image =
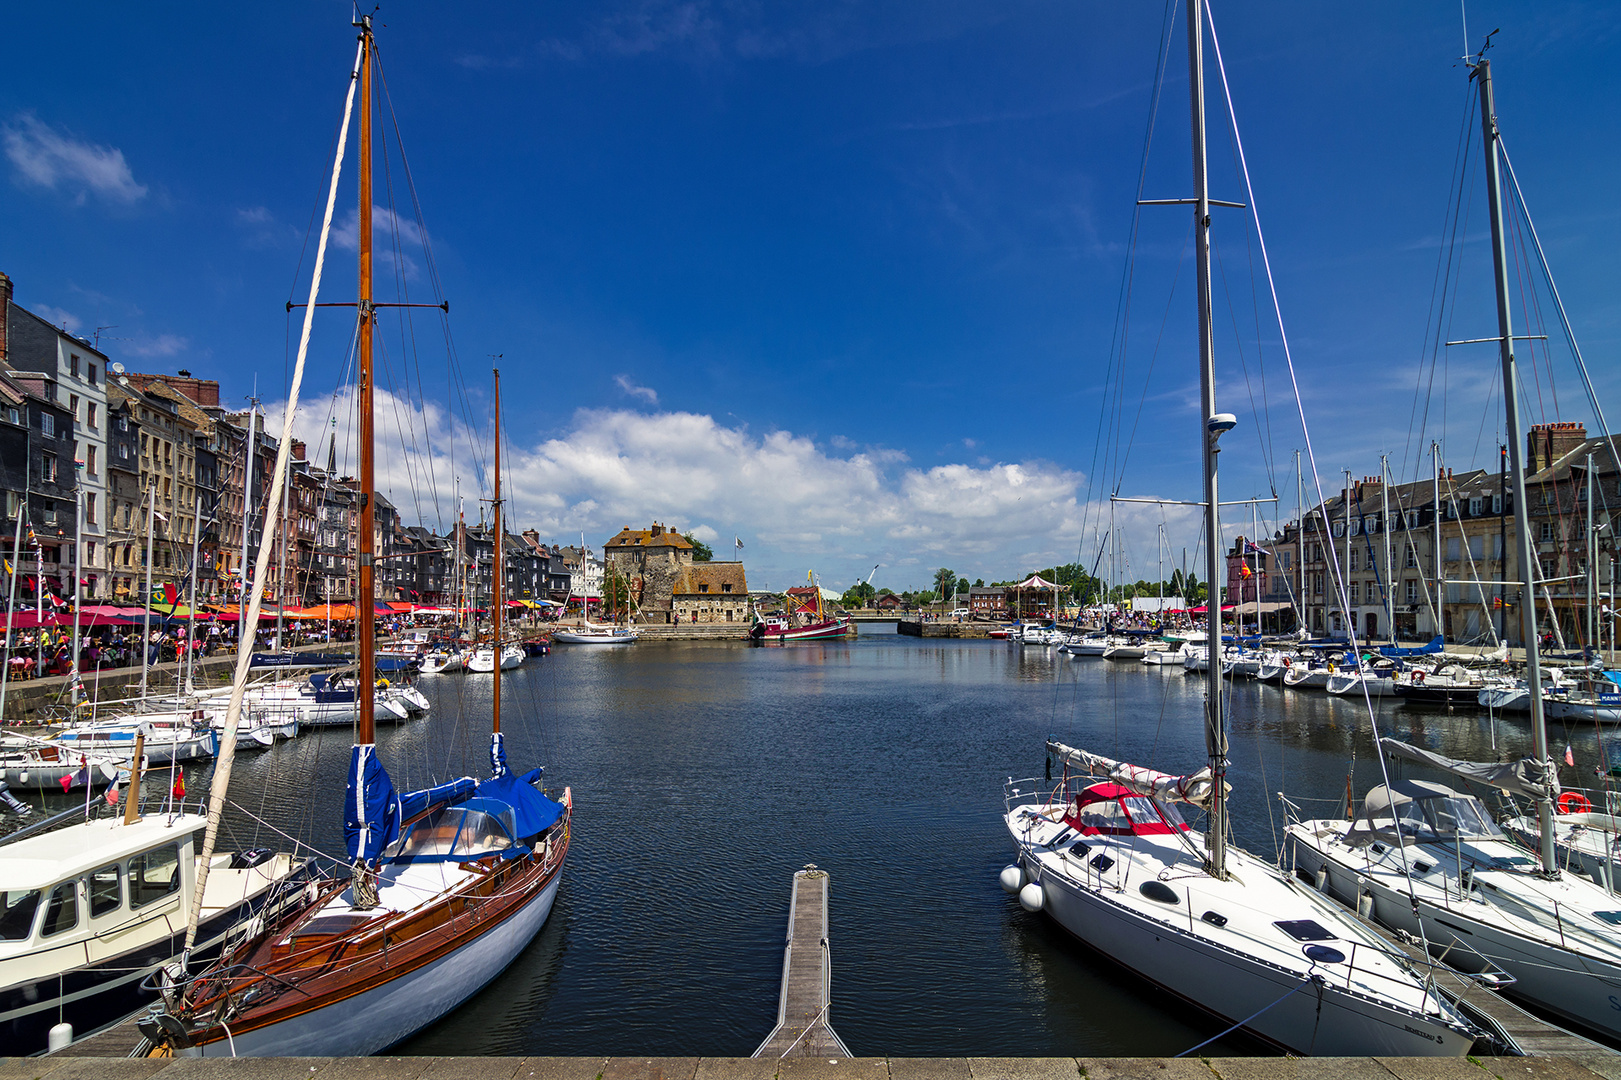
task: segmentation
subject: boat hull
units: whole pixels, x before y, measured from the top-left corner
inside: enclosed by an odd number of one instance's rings
[[[850,624],[843,620],[834,620],[805,626],[775,630],[767,628],[759,636],[764,642],[778,642],[843,638],[850,634]]]
[[[1324,854],[1291,831],[1288,840],[1297,869],[1314,878],[1326,865],[1326,892],[1354,907],[1363,888],[1372,896],[1374,920],[1387,927],[1426,939],[1431,952],[1452,967],[1473,974],[1499,969],[1517,980],[1503,992],[1612,1039],[1621,1037],[1621,1012],[1614,1003],[1621,1000],[1621,965],[1530,938],[1472,917],[1469,902],[1442,906],[1422,895],[1415,898]]]
[[[1411,1017],[1329,988],[1321,996],[1311,991],[1289,992],[1300,984],[1292,972],[1243,956],[1165,924],[1147,920],[1100,894],[1072,884],[1050,873],[1041,880],[1045,910],[1059,925],[1086,945],[1179,998],[1229,1024],[1260,1013],[1245,1026],[1248,1032],[1283,1049],[1314,1056],[1462,1056],[1473,1040],[1439,1022],[1423,1030],[1410,1029]],[[1221,987],[1220,1008],[1208,999],[1211,987]],[[1029,872],[1033,861],[1020,859]]]
[[[460,1006],[509,966],[540,931],[553,907],[562,877],[561,868],[537,894],[506,919],[453,952],[391,980],[332,1003],[272,1024],[178,1051],[181,1056],[223,1057],[242,1056],[358,1056],[376,1053],[402,1041]]]

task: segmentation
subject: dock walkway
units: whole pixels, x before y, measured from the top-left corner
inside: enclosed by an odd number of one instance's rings
[[[829,1023],[831,973],[827,921],[829,875],[812,864],[794,875],[777,1024],[752,1057],[758,1058],[811,1057],[849,1058],[850,1054]]]

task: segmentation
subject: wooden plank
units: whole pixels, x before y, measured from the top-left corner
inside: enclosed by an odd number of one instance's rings
[[[794,875],[777,1024],[753,1056],[768,1058],[818,1056],[849,1057],[849,1053],[832,1028],[828,1017],[831,976],[827,924],[829,875],[812,864]]]

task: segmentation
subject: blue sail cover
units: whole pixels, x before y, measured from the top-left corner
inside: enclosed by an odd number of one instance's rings
[[[1424,646],[1417,648],[1402,648],[1391,646],[1382,647],[1378,651],[1382,657],[1403,657],[1435,654],[1441,652],[1444,647],[1444,640],[1442,636],[1438,635]]]
[[[353,746],[345,797],[344,830],[347,853],[351,860],[375,860],[385,848],[397,838],[401,821],[399,800],[386,770],[377,757],[374,744]]]
[[[563,814],[563,806],[541,794],[532,784],[541,778],[544,770],[537,768],[519,776],[510,772],[477,783],[476,797],[498,801],[513,808],[515,835],[520,841],[536,836],[552,826]]]
[[[499,732],[492,732],[490,752],[491,776],[497,778],[507,775],[510,771],[506,756],[503,735]]]
[[[399,796],[399,815],[402,823],[440,802],[459,803],[472,796],[478,784],[472,777],[462,777],[444,784]]]

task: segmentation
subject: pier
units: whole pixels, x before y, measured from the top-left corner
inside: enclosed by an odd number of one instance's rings
[[[849,1058],[849,1052],[831,1027],[829,1018],[831,973],[827,921],[829,875],[812,864],[794,874],[777,1023],[752,1057],[769,1059],[798,1058]]]

